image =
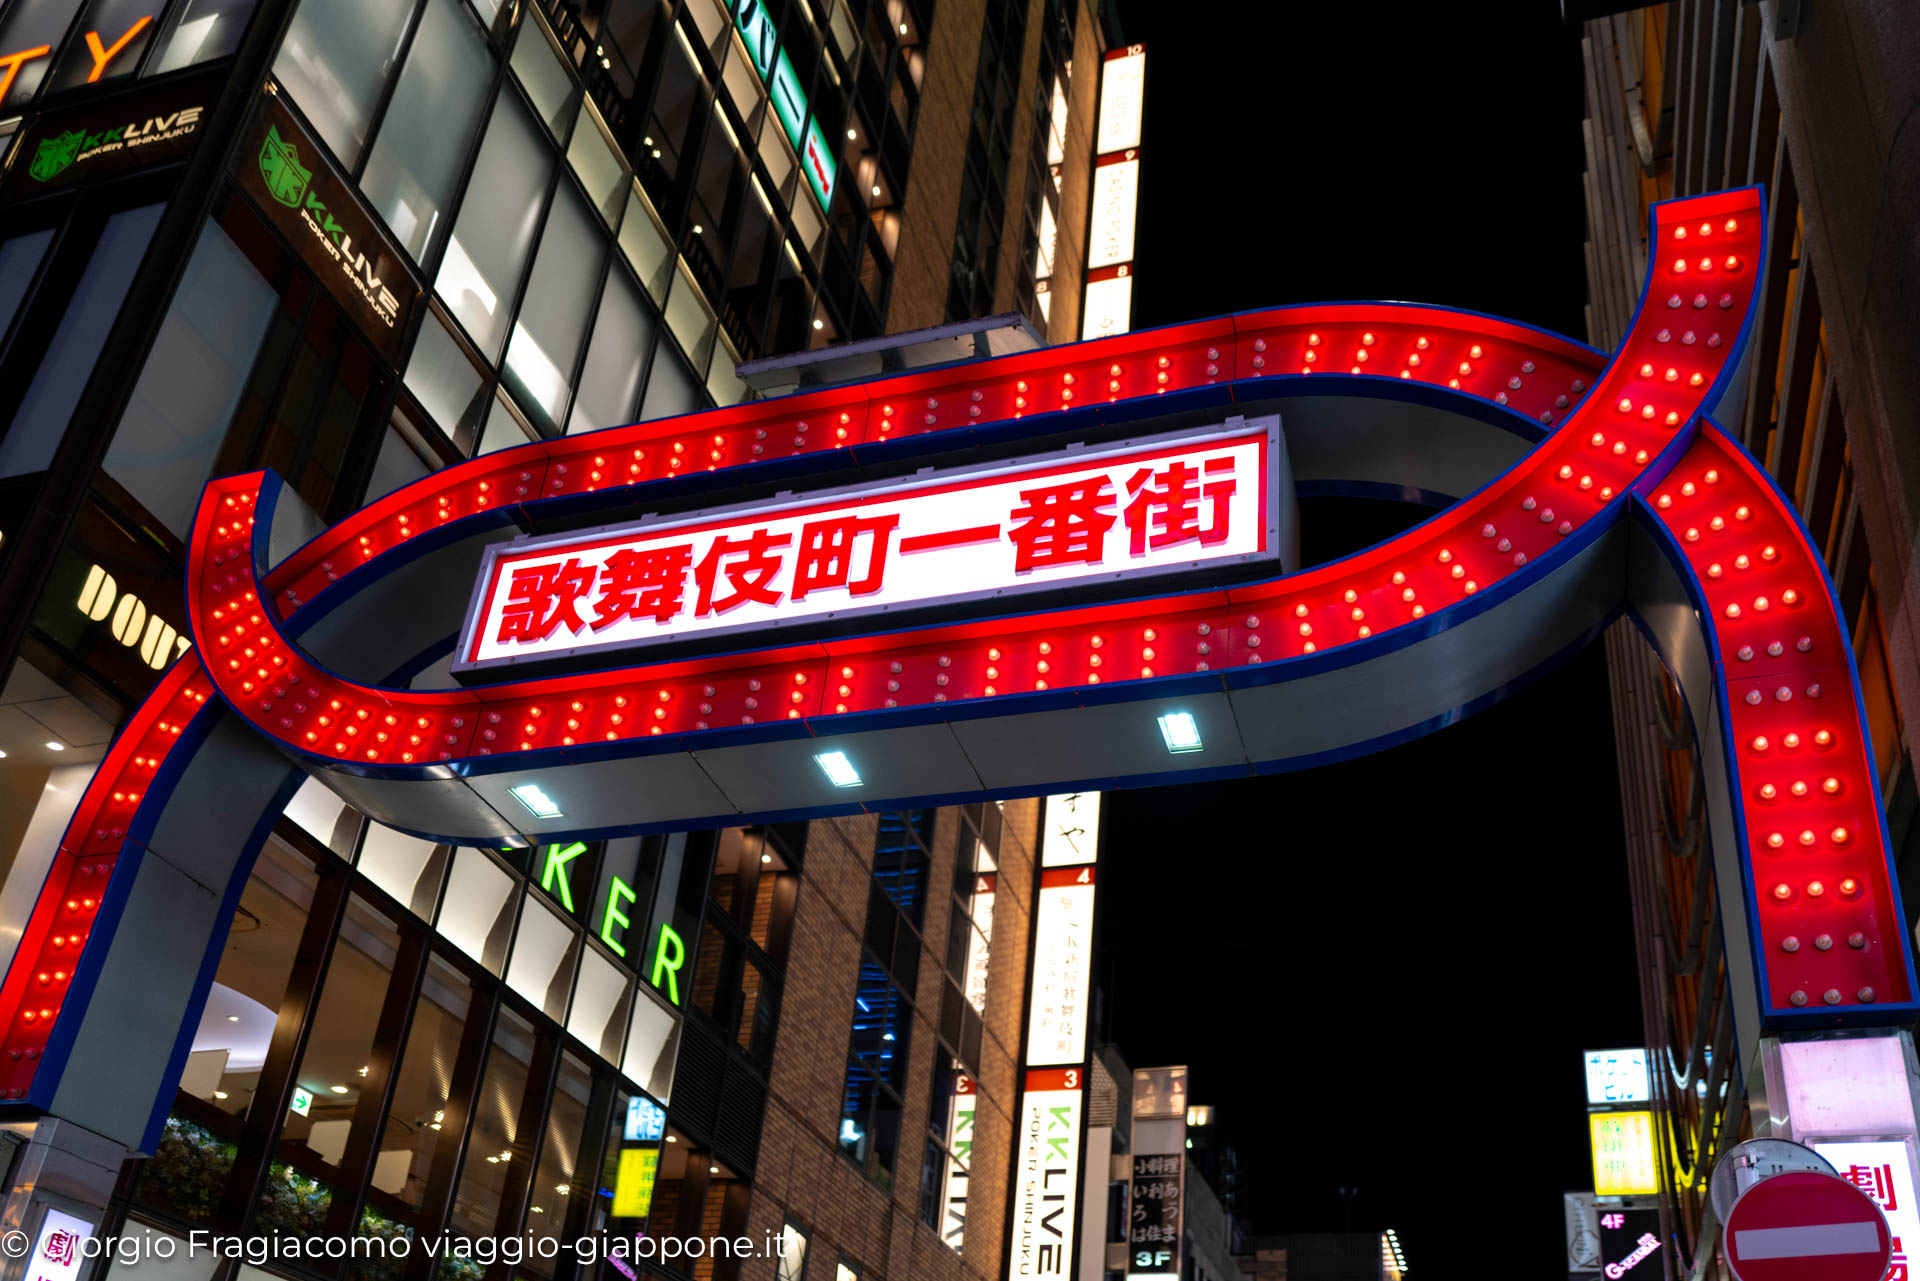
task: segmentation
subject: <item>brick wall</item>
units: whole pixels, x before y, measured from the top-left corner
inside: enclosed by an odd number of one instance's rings
[[[959,831],[958,810],[939,811],[934,834],[900,1143],[893,1189],[881,1189],[837,1149],[837,1133],[877,822],[870,815],[817,821],[811,827],[797,901],[771,1083],[747,1231],[762,1240],[791,1217],[810,1233],[807,1281],[834,1281],[834,1267],[842,1255],[869,1281],[994,1281],[1001,1273],[1017,1056],[1023,1006],[1039,802],[1006,802],[994,923],[964,1258],[918,1219],[919,1192]],[[774,1281],[775,1260],[755,1258],[741,1268],[741,1281]]]

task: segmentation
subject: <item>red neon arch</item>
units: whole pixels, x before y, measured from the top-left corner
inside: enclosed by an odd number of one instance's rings
[[[1445,611],[1549,553],[1575,530],[1622,512],[1639,489],[1697,571],[1724,654],[1756,651],[1726,674],[1744,701],[1728,709],[1751,872],[1748,900],[1767,956],[1768,1009],[1825,1003],[1910,1000],[1904,948],[1849,947],[1844,940],[1901,938],[1859,708],[1844,706],[1852,669],[1818,558],[1778,496],[1740,451],[1711,430],[1695,435],[1696,414],[1724,380],[1753,296],[1761,236],[1759,193],[1742,190],[1658,207],[1649,296],[1630,336],[1604,370],[1586,349],[1511,324],[1434,309],[1359,304],[1279,309],[509,450],[431,476],[348,518],[258,581],[251,567],[260,473],[213,482],[195,522],[188,601],[196,641],[122,732],[78,808],[0,995],[0,1091],[24,1098],[99,902],[154,776],[214,692],[260,730],[320,766],[404,770],[444,761],[786,718],[795,719],[1250,665],[1359,644],[1398,626],[1444,624]],[[382,557],[487,520],[523,501],[619,496],[627,484],[841,449],[859,453],[911,434],[957,430],[1095,399],[1112,404],[1236,379],[1373,368],[1497,400],[1554,428],[1512,471],[1436,518],[1362,555],[1270,582],[1128,603],[473,690],[414,692],[352,683],[311,663],[281,626]],[[1755,536],[1747,571],[1700,558]],[[1812,686],[1831,693],[1828,717],[1809,716]],[[1772,764],[1801,749],[1817,774]],[[1698,467],[1673,493],[1653,486]],[[1772,655],[1769,626],[1793,641]]]

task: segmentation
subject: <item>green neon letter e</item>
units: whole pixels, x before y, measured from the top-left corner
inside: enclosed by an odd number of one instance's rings
[[[623,896],[629,902],[636,900],[636,893],[622,880],[615,875],[611,880],[602,931],[602,940],[620,956],[625,957],[625,946],[614,938],[613,932],[615,921],[623,930],[630,925],[630,920],[620,909],[620,902]]]
[[[666,974],[666,989],[672,1003],[677,1006],[680,1002],[677,986],[677,974],[685,959],[684,943],[678,934],[669,926],[662,924],[650,981],[657,988],[661,986],[662,972]],[[669,950],[672,954],[669,960]]]

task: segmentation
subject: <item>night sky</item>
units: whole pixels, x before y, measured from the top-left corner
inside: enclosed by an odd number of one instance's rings
[[[1280,778],[1116,793],[1107,802],[1101,973],[1111,1037],[1135,1066],[1189,1063],[1193,1102],[1213,1104],[1243,1163],[1242,1215],[1255,1234],[1342,1230],[1341,1187],[1358,1187],[1351,1227],[1399,1230],[1414,1277],[1558,1276],[1565,1263],[1560,1193],[1590,1185],[1579,1052],[1642,1040],[1605,664],[1597,645],[1507,702],[1452,728],[1378,756]],[[1118,0],[1126,39],[1147,44],[1149,61],[1135,311],[1136,328],[1290,302],[1388,297],[1469,307],[1585,338],[1579,31],[1559,25],[1555,0],[1501,6],[1194,5]],[[1303,552],[1322,560],[1376,541],[1422,515],[1395,503],[1303,505]]]

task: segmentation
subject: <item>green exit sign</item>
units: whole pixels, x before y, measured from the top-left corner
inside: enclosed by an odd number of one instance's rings
[[[309,1091],[296,1086],[293,1091],[290,1106],[292,1112],[304,1116],[308,1115],[313,1101],[313,1096]]]

